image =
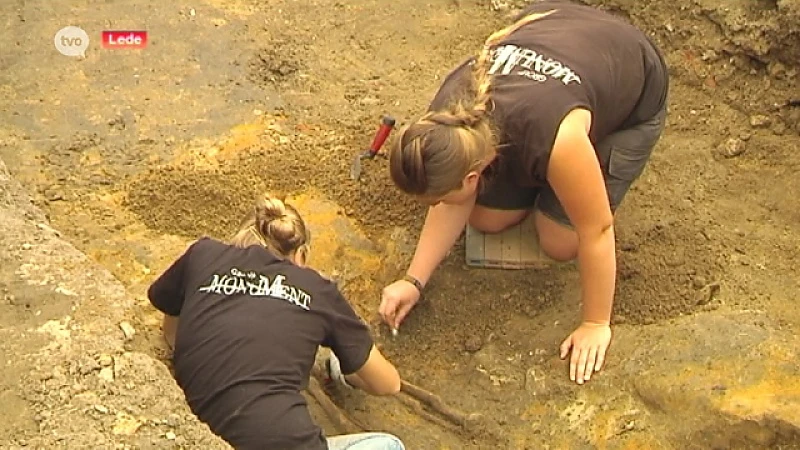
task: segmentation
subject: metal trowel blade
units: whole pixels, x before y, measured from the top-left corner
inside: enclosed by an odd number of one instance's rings
[[[351,167],[350,173],[351,177],[351,179],[356,180],[358,180],[360,176],[361,170],[361,155],[357,155]]]

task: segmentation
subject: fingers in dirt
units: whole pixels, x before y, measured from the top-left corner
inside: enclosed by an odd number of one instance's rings
[[[393,327],[396,329],[399,329],[401,324],[405,319],[408,314],[414,306],[413,304],[406,304],[399,307],[399,310],[396,315]]]
[[[603,346],[598,353],[596,362],[594,370],[599,372],[602,368],[604,364],[606,351],[607,351],[607,346]]]
[[[571,354],[570,363],[570,381],[576,381],[576,375],[578,362],[580,354],[579,350],[573,346]]]
[[[571,345],[571,336],[570,336],[561,344],[560,349],[560,358],[563,359],[568,355]]]
[[[578,384],[582,384],[585,380],[585,370],[587,365],[589,352],[586,348],[580,350],[580,355],[578,359],[577,370],[577,380]]]
[[[388,307],[387,302],[385,298],[383,298],[379,307],[378,312],[384,322],[391,325],[394,320],[395,310]]]
[[[596,347],[592,347],[589,351],[588,357],[585,368],[585,380],[588,381],[590,380],[593,373],[597,358],[598,349]]]

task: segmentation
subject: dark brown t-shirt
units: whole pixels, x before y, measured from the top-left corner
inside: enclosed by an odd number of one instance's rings
[[[491,78],[492,116],[500,132],[500,156],[492,169],[495,173],[509,175],[519,186],[538,186],[546,183],[547,165],[559,126],[564,117],[574,108],[586,108],[594,114],[589,138],[596,144],[611,133],[650,119],[664,107],[668,86],[668,74],[663,59],[646,35],[628,23],[595,8],[562,0],[550,0],[533,3],[519,17],[532,13],[555,12],[523,26],[492,46],[488,65]],[[469,89],[473,57],[461,64],[449,74],[431,104],[430,110],[439,109],[464,96]]]
[[[261,246],[238,248],[205,237],[196,242],[150,287],[148,294],[153,305],[166,314],[180,317],[173,360],[177,382],[184,391],[191,410],[216,433],[238,449],[327,449],[326,441],[319,427],[313,423],[300,390],[305,389],[319,344],[331,348],[340,359],[343,373],[350,374],[361,368],[368,358],[373,342],[366,325],[355,313],[334,284],[313,271],[279,259]]]

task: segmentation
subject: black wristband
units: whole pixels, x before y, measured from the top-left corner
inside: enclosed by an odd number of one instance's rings
[[[420,281],[416,278],[408,274],[406,274],[403,278],[403,280],[408,282],[412,284],[418,290],[419,294],[419,301],[422,301],[424,297],[424,287]]]

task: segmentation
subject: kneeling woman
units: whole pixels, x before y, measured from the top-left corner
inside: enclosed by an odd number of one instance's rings
[[[426,114],[403,130],[390,154],[390,174],[399,189],[430,205],[414,257],[404,278],[384,288],[380,314],[396,330],[420,298],[422,289],[468,223],[483,232],[499,232],[516,224],[532,213],[540,246],[552,258],[564,261],[577,259],[581,279],[582,303],[581,324],[563,341],[559,351],[563,359],[570,355],[570,378],[581,385],[602,367],[612,336],[610,325],[616,282],[614,214],[634,182],[641,175],[664,128],[668,98],[668,70],[660,52],[643,32],[606,12],[571,0],[536,0],[512,24],[490,36],[477,58],[468,58],[446,77]]]
[[[380,432],[326,438],[311,418],[301,391],[307,383],[319,345],[331,348],[348,383],[375,395],[390,395],[400,391],[400,378],[394,366],[386,360],[374,345],[367,327],[343,297],[335,285],[305,265],[310,238],[303,220],[294,208],[275,198],[265,197],[258,202],[253,213],[229,244],[206,238],[198,240],[153,283],[148,292],[151,303],[165,314],[164,329],[166,339],[174,349],[173,359],[176,379],[194,413],[216,433],[237,449],[300,449],[403,450],[403,445],[396,437]]]

